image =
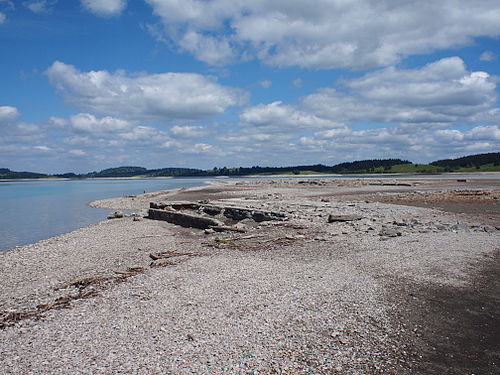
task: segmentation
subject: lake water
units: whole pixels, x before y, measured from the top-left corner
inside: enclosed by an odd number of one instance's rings
[[[176,178],[160,179],[118,179],[92,180],[12,181],[0,181],[0,250],[6,250],[19,245],[23,245],[71,231],[105,219],[110,210],[92,208],[86,205],[88,201],[155,191],[202,185],[211,178]]]

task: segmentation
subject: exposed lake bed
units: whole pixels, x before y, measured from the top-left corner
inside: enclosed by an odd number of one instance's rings
[[[213,185],[97,201],[91,205],[112,210],[147,210],[150,202],[188,202],[284,213],[287,220],[268,221],[240,220],[236,226],[246,232],[213,232],[177,226],[163,221],[127,217],[105,221],[1,254],[1,306],[3,322],[1,356],[4,374],[106,373],[171,374],[198,373],[396,373],[495,373],[499,367],[498,256],[500,233],[494,211],[483,215],[475,209],[477,202],[455,202],[463,206],[460,213],[422,207],[404,206],[415,192],[432,193],[433,200],[450,201],[448,191],[476,192],[490,205],[498,205],[499,179],[467,179],[466,183],[451,179],[397,179],[380,182],[376,179],[325,180],[221,181]],[[347,219],[343,221],[329,221],[330,216]]]

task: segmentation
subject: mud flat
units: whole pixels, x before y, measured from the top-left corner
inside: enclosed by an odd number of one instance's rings
[[[500,222],[499,207],[500,175],[469,177],[327,180],[221,181],[212,186],[176,190],[94,202],[90,205],[115,210],[134,209],[141,215],[111,220],[0,254],[0,373],[6,374],[285,374],[497,374],[500,369],[500,284]],[[212,218],[222,224],[203,230],[144,218],[152,201],[157,209]]]

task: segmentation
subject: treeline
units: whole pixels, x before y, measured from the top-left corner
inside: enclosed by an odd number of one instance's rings
[[[0,168],[0,179],[27,179],[44,178],[49,177],[48,175],[39,173],[29,172],[16,172],[6,168]]]
[[[151,169],[134,166],[126,166],[101,170],[83,174],[68,173],[51,175],[29,172],[15,172],[5,168],[0,168],[0,179],[15,179],[48,178],[52,177],[77,179],[92,178],[116,178],[139,177],[185,177],[208,176],[234,176],[257,175],[286,174],[292,174],[296,175],[316,173],[349,174],[378,173],[434,173],[458,171],[471,171],[475,170],[486,171],[500,171],[500,153],[485,153],[453,159],[447,159],[435,161],[429,164],[414,164],[407,160],[395,159],[374,159],[340,163],[332,166],[326,166],[321,164],[300,166],[282,167],[263,167],[259,166],[230,168],[225,167],[206,170],[187,168],[173,168]]]
[[[491,164],[495,166],[500,166],[500,153],[485,153],[481,154],[467,156],[455,159],[445,159],[432,162],[430,165],[446,168],[450,168],[454,169],[461,168],[475,168],[477,169],[484,165]]]

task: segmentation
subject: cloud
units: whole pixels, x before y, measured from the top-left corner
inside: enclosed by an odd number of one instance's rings
[[[255,56],[267,64],[281,67],[294,66],[316,69],[349,68],[361,69],[393,65],[405,56],[430,52],[469,44],[477,37],[495,37],[500,35],[500,4],[494,0],[479,0],[472,2],[464,0],[421,1],[413,2],[394,0],[373,1],[369,0],[346,1],[340,0],[317,0],[313,6],[306,0],[283,1],[244,0],[146,0],[163,22],[165,36],[183,49],[192,53],[199,59],[210,64],[218,65],[230,62],[239,56]]]
[[[271,87],[272,86],[272,82],[268,80],[262,80],[264,81],[260,81],[259,84],[262,88],[266,88],[266,89]]]
[[[70,120],[73,129],[80,132],[93,133],[93,134],[102,133],[113,133],[126,131],[132,128],[132,124],[124,120],[119,119],[107,116],[99,119],[94,116],[90,114],[85,113],[81,113],[71,117]]]
[[[6,20],[7,18],[5,14],[1,12],[0,13],[0,24],[3,24]]]
[[[194,31],[190,31],[185,33],[179,41],[180,47],[196,56],[196,58],[209,64],[214,65],[223,65],[229,63],[234,60],[234,53],[227,39],[221,38],[216,38],[209,35],[205,35]]]
[[[65,96],[67,100],[78,107],[91,112],[139,120],[161,120],[165,121],[206,119],[224,113],[226,108],[243,103],[246,98],[244,91],[217,84],[213,78],[193,73],[168,73],[149,75],[128,76],[122,71],[111,73],[104,71],[80,72],[74,66],[55,61],[46,72],[52,85]]]
[[[480,58],[478,58],[482,61],[493,61],[496,59],[496,55],[491,51],[484,51],[480,56]]]
[[[81,0],[82,5],[96,15],[101,16],[107,17],[117,15],[121,13],[127,4],[127,0]]]
[[[50,1],[46,0],[29,0],[27,1],[23,1],[23,3],[22,4],[33,12],[38,14],[50,11],[50,7],[58,2],[58,0],[54,0]]]
[[[175,126],[170,129],[171,134],[174,136],[184,138],[194,138],[206,136],[208,133],[207,129],[201,126]]]
[[[340,91],[330,88],[325,88],[303,98],[301,104],[301,108],[322,117],[350,123],[360,121],[367,121],[389,123],[393,122],[402,123],[440,126],[459,121],[472,121],[473,117],[489,109],[496,100],[496,86],[485,72],[468,72],[461,58],[453,57],[439,60],[420,69],[403,70],[392,67],[366,74],[358,78],[341,82],[346,90]]]
[[[328,127],[335,127],[340,125],[336,122],[319,117],[314,114],[298,110],[292,106],[284,104],[280,100],[269,104],[262,104],[245,109],[240,115],[240,119],[243,124],[247,126],[252,126],[261,128],[265,127],[269,129],[283,130],[288,129],[310,129]]]
[[[54,116],[51,116],[48,121],[49,125],[55,128],[64,128],[66,125],[68,120]]]
[[[69,122],[71,125],[71,135],[65,139],[65,143],[75,146],[82,147],[123,147],[127,146],[136,147],[146,145],[158,146],[172,139],[166,133],[153,127],[140,125],[118,118],[107,116],[99,118],[87,113],[81,113],[70,117]]]
[[[52,151],[53,150],[49,147],[45,145],[37,145],[39,146],[35,146],[32,148],[36,151],[45,153],[48,152]]]
[[[74,156],[86,156],[87,154],[86,152],[80,149],[73,149],[69,150],[69,153]]]
[[[0,106],[0,125],[10,123],[15,121],[20,115],[19,111],[16,107],[8,106]]]

